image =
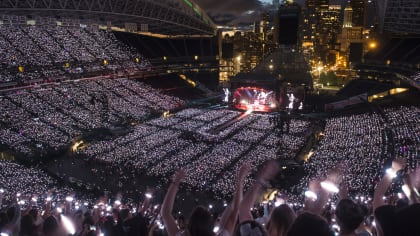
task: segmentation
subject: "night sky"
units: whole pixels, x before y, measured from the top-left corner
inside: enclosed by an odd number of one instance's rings
[[[213,20],[216,24],[221,25],[229,25],[233,26],[238,25],[243,25],[250,24],[254,21],[259,19],[261,13],[268,7],[267,5],[271,4],[273,0],[261,0],[263,1],[255,0],[194,0]],[[329,4],[345,4],[346,0],[331,0]],[[303,5],[306,0],[295,0],[296,3]]]

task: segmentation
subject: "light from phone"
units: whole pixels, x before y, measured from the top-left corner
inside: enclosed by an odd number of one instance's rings
[[[285,200],[281,198],[277,198],[275,203],[273,204],[277,207],[285,203]]]
[[[71,196],[67,196],[66,199],[66,201],[71,202],[75,199]]]
[[[408,198],[412,197],[411,196],[411,192],[410,187],[406,184],[405,183],[402,187],[402,189],[404,193],[407,197]]]
[[[397,177],[396,170],[395,172],[392,168],[388,168],[386,171],[387,174],[392,178],[393,178]]]
[[[152,194],[151,193],[147,193],[145,194],[146,198],[151,199],[152,198]]]
[[[63,211],[59,206],[58,208],[57,206],[56,211],[61,214]]]
[[[333,183],[328,181],[325,181],[321,182],[321,187],[330,192],[337,193],[339,192],[339,190],[337,186]]]
[[[76,233],[76,230],[74,225],[70,219],[66,216],[65,215],[61,215],[61,219],[63,224],[63,227],[68,233],[72,235]]]
[[[314,201],[317,200],[317,194],[312,191],[309,190],[305,192],[305,196],[310,199]]]

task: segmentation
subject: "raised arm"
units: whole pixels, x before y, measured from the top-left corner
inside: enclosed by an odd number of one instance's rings
[[[173,178],[173,180],[170,185],[163,201],[160,213],[162,217],[163,222],[166,227],[167,232],[169,236],[174,236],[178,233],[178,229],[176,223],[176,222],[172,214],[173,206],[175,199],[179,186],[185,175],[185,171],[181,169],[176,172],[176,173]]]
[[[249,173],[251,168],[249,164],[245,163],[239,169],[237,179],[235,192],[231,203],[225,210],[222,215],[221,220],[221,228],[226,230],[229,234],[229,235],[233,235],[233,233],[236,223],[238,217],[239,207],[242,199],[243,191],[243,187],[244,181],[246,177]]]
[[[406,174],[403,179],[404,183],[403,187],[403,191],[411,203],[409,204],[420,203],[420,196],[418,188],[418,186],[420,183],[420,166],[419,166],[415,169],[408,169]]]
[[[257,198],[259,194],[261,194],[263,190],[269,186],[269,182],[268,181],[272,179],[277,173],[279,169],[278,163],[275,161],[267,161],[257,175],[256,180],[247,192],[244,197],[239,207],[239,223],[249,220],[253,220],[252,214],[251,214],[250,210]]]
[[[321,215],[322,211],[324,207],[327,203],[329,198],[330,198],[330,192],[323,188],[321,186],[319,181],[315,181],[314,185],[315,184],[319,185],[318,197],[312,205],[312,207],[308,209],[308,210],[314,214]]]
[[[0,188],[0,208],[3,204],[1,203],[3,203],[4,191],[6,191],[2,188]]]
[[[154,189],[147,187],[146,191],[145,196],[144,202],[141,204],[139,203],[138,207],[138,211],[137,211],[140,215],[144,216],[145,212],[149,209],[151,201],[151,200],[153,196]]]
[[[4,233],[7,235],[18,235],[20,231],[21,217],[21,209],[19,205],[20,204],[15,203],[13,207],[14,207],[14,212],[13,217],[14,218],[10,219],[9,223],[4,226],[2,230],[2,233]]]
[[[305,210],[313,213],[319,215],[322,213],[324,207],[327,203],[332,193],[338,193],[342,195],[346,195],[344,189],[343,190],[344,185],[342,185],[342,189],[337,188],[342,180],[344,167],[342,163],[338,163],[335,167],[329,170],[328,171],[327,175],[325,180],[321,182],[318,178],[313,180],[309,183],[309,188],[312,192],[317,193],[317,198],[312,200],[312,202],[308,199],[306,200],[305,205],[306,206]]]
[[[392,182],[393,179],[398,171],[404,168],[405,168],[406,163],[406,159],[397,159],[392,162],[392,167],[388,170],[387,170],[385,174],[381,180],[376,187],[374,193],[372,204],[373,210],[374,210],[383,205],[385,205],[385,202],[383,198],[386,192],[390,186]]]

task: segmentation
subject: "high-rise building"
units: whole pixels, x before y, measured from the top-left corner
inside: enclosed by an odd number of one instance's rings
[[[315,39],[315,45],[319,54],[321,61],[325,64],[334,64],[336,61],[336,56],[339,49],[337,45],[337,41],[338,37],[341,32],[341,22],[340,18],[341,12],[341,5],[330,5],[328,9],[321,10],[320,14],[320,18],[317,35]]]
[[[297,46],[298,40],[298,35],[299,21],[301,10],[300,6],[297,4],[284,4],[280,6],[278,12],[278,16],[276,22],[275,28],[277,28],[276,32],[277,44],[282,45]]]
[[[261,15],[261,20],[259,26],[260,26],[260,30],[259,31],[262,35],[262,40],[265,41],[267,40],[267,35],[269,30],[270,18],[269,12],[263,12]]]
[[[378,13],[379,17],[379,26],[380,30],[385,32],[399,34],[420,34],[420,5],[419,0],[377,0]]]
[[[353,8],[349,5],[348,4],[344,10],[344,13],[343,28],[351,28],[353,25]]]
[[[329,0],[306,0],[303,12],[303,16],[301,32],[301,37],[303,45],[301,46],[312,48],[310,49],[305,49],[305,51],[311,51],[311,55],[309,59],[316,59],[316,61],[321,60],[322,54],[320,50],[320,46],[317,44],[318,38],[320,34],[321,28],[321,11],[328,10]]]
[[[320,9],[325,8],[323,9],[328,8],[329,2],[329,0],[306,0],[306,4],[305,5],[307,9],[311,9],[315,11],[320,11]]]
[[[366,18],[366,7],[367,1],[365,0],[351,0],[350,3],[350,5],[353,11],[352,20],[353,26],[360,26],[364,27],[365,26]]]
[[[344,10],[344,17],[342,30],[340,40],[340,53],[344,56],[345,60],[344,66],[347,67],[349,62],[356,62],[357,60],[361,60],[361,57],[363,49],[363,26],[353,26],[353,10],[350,4],[348,4]],[[361,56],[353,56],[355,55],[359,55]]]

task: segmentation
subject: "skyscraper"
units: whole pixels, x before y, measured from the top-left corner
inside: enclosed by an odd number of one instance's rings
[[[279,24],[275,26],[278,30],[277,34],[278,40],[278,44],[283,45],[296,46],[298,42],[298,34],[299,20],[301,9],[298,4],[284,4],[279,7],[278,13],[278,21],[275,23]]]
[[[306,0],[306,4],[305,5],[307,9],[311,9],[315,11],[319,11],[322,8],[328,8],[329,2],[329,0]]]
[[[327,9],[321,10],[320,14],[320,18],[317,36],[315,40],[315,45],[318,47],[317,50],[322,61],[326,64],[334,64],[336,60],[336,56],[339,49],[336,45],[338,37],[341,31],[341,22],[340,18],[341,10],[341,5],[330,5]]]
[[[365,16],[366,10],[366,4],[367,4],[366,0],[351,0],[350,3],[350,5],[353,11],[352,20],[353,26],[360,26],[364,27],[365,26],[366,18],[366,14]]]
[[[344,55],[346,62],[345,64],[348,64],[348,62],[355,62],[361,59],[363,48],[363,39],[362,35],[363,27],[361,26],[353,26],[353,15],[354,17],[353,10],[351,4],[347,4],[346,8],[344,10],[344,17],[342,30],[340,39],[340,43],[341,47],[340,50],[342,55]]]
[[[352,9],[351,5],[347,5],[345,9],[344,8],[344,13],[343,28],[351,28],[353,25],[353,7]]]
[[[306,0],[304,9],[303,14],[303,20],[301,36],[303,44],[311,44],[313,48],[313,55],[310,57],[314,57],[317,61],[321,59],[321,55],[320,46],[316,43],[319,41],[318,38],[321,33],[321,11],[328,10],[329,0]]]

